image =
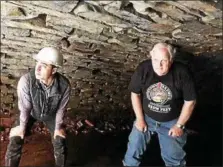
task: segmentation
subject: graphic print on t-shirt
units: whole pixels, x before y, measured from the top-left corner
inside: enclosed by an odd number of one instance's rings
[[[172,93],[170,89],[165,85],[160,82],[159,82],[155,84],[154,84],[149,87],[148,88],[146,92],[147,97],[149,101],[148,108],[152,111],[162,113],[169,113],[171,109],[171,108],[169,104],[165,104],[170,100],[172,100]]]

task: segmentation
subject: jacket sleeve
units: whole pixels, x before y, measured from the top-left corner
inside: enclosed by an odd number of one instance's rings
[[[18,102],[18,106],[20,113],[20,125],[23,130],[25,130],[30,114],[30,113],[32,109],[32,105],[30,92],[29,87],[28,74],[27,74],[23,76],[22,76],[19,81],[17,86]]]

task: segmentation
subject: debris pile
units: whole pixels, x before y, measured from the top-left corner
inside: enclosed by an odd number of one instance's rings
[[[66,116],[64,120],[64,125],[63,125],[67,132],[73,134],[77,135],[81,133],[88,133],[92,131],[95,131],[102,134],[115,133],[113,134],[118,133],[124,131],[128,131],[130,130],[132,125],[132,121],[127,121],[124,119],[112,119],[108,120],[104,119],[94,119],[96,120],[90,119],[77,117],[76,119],[68,116]],[[11,129],[13,122],[12,117],[2,117],[1,115],[0,121],[1,119],[0,130],[0,137],[1,141],[8,141],[10,129]],[[47,135],[51,134],[50,133],[48,129],[43,122],[35,122],[33,126],[29,132],[25,134],[28,135],[35,133]]]
[[[65,116],[64,120],[64,124],[63,127],[65,128],[66,132],[72,134],[77,135],[81,133],[85,134],[94,131],[104,135],[107,134],[115,134],[126,131],[130,131],[132,127],[133,120],[131,119],[124,118],[120,116],[118,117],[109,118],[101,117],[90,118],[87,116],[79,116],[81,115],[73,117],[69,116]],[[9,137],[10,128],[11,128],[14,121],[13,117],[7,114],[3,114],[3,117],[1,114],[0,121],[0,136],[1,142],[7,141]],[[44,124],[43,122],[35,122],[30,132],[26,133],[26,135],[29,135],[35,133],[47,135],[51,134],[50,133],[48,129]],[[187,128],[186,132],[190,135],[195,135],[198,133],[195,131]]]
[[[87,133],[93,130],[98,132],[102,134],[113,133],[115,133],[123,131],[127,131],[131,129],[131,127],[132,123],[130,121],[113,119],[109,120],[105,120],[101,119],[97,120],[83,119],[84,118],[75,120],[69,117],[66,117],[64,122],[66,130],[69,132],[77,134],[80,133]]]

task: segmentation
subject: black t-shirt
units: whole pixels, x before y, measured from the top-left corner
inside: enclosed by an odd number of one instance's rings
[[[172,120],[179,117],[184,101],[190,101],[196,99],[196,95],[195,86],[191,75],[186,66],[180,63],[174,62],[171,67],[169,71],[166,75],[162,76],[158,76],[154,71],[152,67],[152,63],[151,60],[146,60],[140,63],[132,77],[129,86],[129,90],[134,93],[141,94],[142,100],[143,109],[147,115],[157,121],[163,122]]]

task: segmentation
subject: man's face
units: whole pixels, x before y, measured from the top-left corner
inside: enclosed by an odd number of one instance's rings
[[[172,62],[172,60],[170,58],[168,50],[165,48],[157,48],[152,51],[152,55],[151,56],[153,69],[158,76],[162,76],[168,73],[169,70],[171,66]]]
[[[44,63],[40,61],[37,61],[36,64],[35,69],[35,73],[36,79],[38,79],[42,81],[45,81],[52,76],[53,72],[53,66],[49,64]]]

